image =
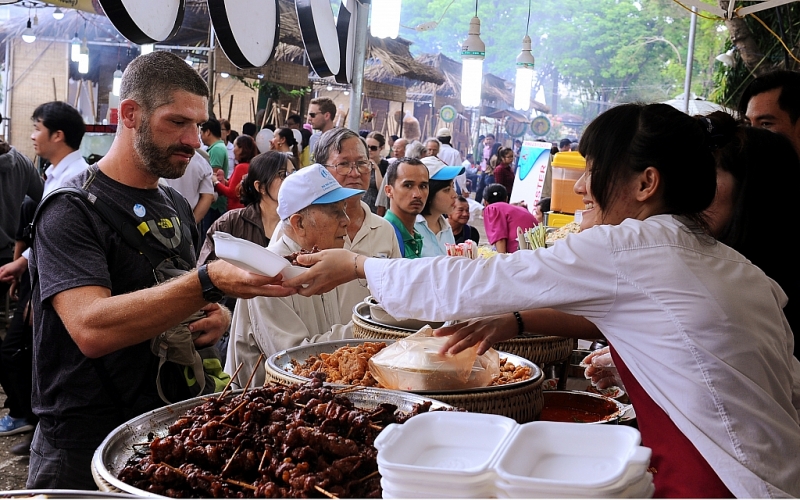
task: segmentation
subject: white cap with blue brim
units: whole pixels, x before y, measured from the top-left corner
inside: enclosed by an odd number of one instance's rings
[[[313,164],[290,175],[282,182],[278,195],[278,214],[282,221],[311,205],[335,203],[359,194],[363,194],[364,190],[351,189],[342,187],[328,170],[322,164]]]
[[[462,166],[447,166],[442,160],[435,156],[429,156],[421,159],[421,162],[428,168],[430,180],[443,181],[447,181],[451,180],[465,172],[465,168]]]

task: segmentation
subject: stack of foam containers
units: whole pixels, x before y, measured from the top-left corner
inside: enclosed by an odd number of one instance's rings
[[[521,425],[506,417],[476,413],[432,412],[416,416],[404,424],[387,426],[375,441],[384,498],[651,498],[654,492],[652,476],[648,471],[651,449],[639,446],[641,436],[637,430],[624,426],[595,425],[549,422],[537,422]]]

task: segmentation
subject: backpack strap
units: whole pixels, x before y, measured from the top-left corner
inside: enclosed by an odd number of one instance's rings
[[[405,255],[405,246],[401,231],[400,230],[397,226],[390,222],[391,223],[396,235],[399,245],[401,255],[404,259]]]

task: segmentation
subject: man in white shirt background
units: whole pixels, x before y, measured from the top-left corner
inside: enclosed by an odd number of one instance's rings
[[[437,157],[441,160],[448,166],[456,166],[463,165],[462,157],[459,151],[453,147],[450,143],[452,139],[451,132],[448,128],[442,128],[438,130],[436,139],[440,142],[440,147]],[[458,194],[466,197],[470,196],[467,184],[467,176],[466,171],[455,178],[455,183]]]
[[[30,281],[27,275],[29,250],[27,249],[12,262],[0,268],[0,280],[13,282],[13,290],[18,290],[19,302],[13,319],[2,345],[0,367],[3,371],[2,377],[5,392],[9,395],[10,411],[0,422],[0,436],[32,431],[38,421],[31,410],[31,359],[32,331],[30,325],[23,322],[30,298]],[[85,125],[79,112],[67,103],[54,101],[37,106],[32,116],[34,130],[31,136],[36,154],[52,164],[46,169],[43,196],[62,186],[68,180],[89,168],[79,150],[85,131]],[[29,453],[32,432],[22,441],[13,446],[11,451],[16,454],[24,455]],[[25,203],[36,204],[34,200]],[[33,208],[24,212],[33,212]],[[21,221],[25,224],[30,221]]]
[[[211,165],[206,157],[208,153],[198,149],[190,161],[183,176],[176,179],[162,179],[163,182],[176,190],[186,198],[192,208],[196,224],[200,224],[214,200],[214,190],[212,178],[214,174]]]

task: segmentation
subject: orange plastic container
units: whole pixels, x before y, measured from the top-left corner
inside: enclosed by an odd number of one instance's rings
[[[574,214],[576,210],[583,210],[584,206],[581,195],[574,194],[574,185],[584,172],[586,163],[584,159],[579,152],[562,152],[556,154],[552,162],[552,174],[551,211]]]

